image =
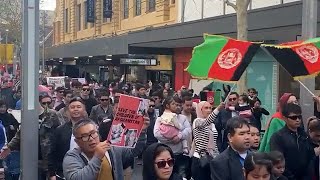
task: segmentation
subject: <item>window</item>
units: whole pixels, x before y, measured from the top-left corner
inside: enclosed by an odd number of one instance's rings
[[[123,8],[124,15],[124,19],[128,18],[129,16],[129,0],[124,0],[124,10]]]
[[[87,2],[84,2],[84,18],[83,19],[84,23],[82,24],[84,24],[84,28],[82,29],[87,29],[88,28],[87,15]]]
[[[64,29],[67,34],[69,31],[69,26],[68,22],[69,24],[68,10],[69,9],[65,9],[64,20]]]
[[[81,4],[78,4],[76,10],[76,18],[75,16],[76,20],[77,26],[77,31],[80,31],[81,29]]]
[[[105,14],[106,9],[104,8],[107,8],[109,9],[109,13],[113,13],[112,10],[112,4],[110,8],[109,6],[109,8],[104,6],[107,6],[105,4],[101,6],[102,10],[101,8],[102,16],[102,22],[105,23],[110,23],[112,18],[113,17],[109,18],[106,18],[104,14]],[[113,1],[109,1],[110,3]],[[102,2],[105,3],[105,1]]]
[[[135,0],[135,15],[137,16],[141,15],[141,0]]]
[[[148,3],[148,11],[150,12],[155,11],[155,2],[156,4],[155,0],[149,0]]]

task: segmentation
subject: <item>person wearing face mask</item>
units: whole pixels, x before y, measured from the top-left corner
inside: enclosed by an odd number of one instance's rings
[[[212,112],[212,107],[210,103],[206,101],[201,101],[197,106],[196,110],[197,114],[197,118],[194,121],[192,126],[193,130],[194,139],[193,150],[191,150],[192,160],[192,167],[191,165],[192,172],[192,176],[194,180],[210,180],[210,159],[216,157],[219,153],[217,145],[217,139],[218,133],[215,127],[214,123],[220,110],[224,109],[225,105],[222,103]],[[203,162],[205,157],[207,162]]]
[[[50,137],[54,135],[54,130],[61,124],[55,111],[48,108],[49,101],[45,103],[44,99],[49,100],[48,95],[44,95],[39,97],[39,120],[38,118],[39,124],[39,151],[38,160],[39,164],[38,173],[38,179],[41,180],[45,180],[47,179],[48,169],[48,153],[50,150],[52,141],[51,143]],[[2,148],[0,155],[0,159],[3,159],[7,157],[11,152],[11,151],[20,150],[20,145],[21,135],[20,130],[19,130],[8,144]]]
[[[145,150],[145,151],[143,155],[143,180],[182,180],[182,177],[175,173],[173,173],[173,169],[175,161],[173,152],[172,152],[171,148],[164,144],[159,143],[155,143],[151,145]]]
[[[69,117],[69,121],[64,124],[56,129],[54,133],[54,136],[51,137],[51,146],[48,157],[48,172],[50,179],[50,180],[54,180],[56,179],[61,180],[64,178],[63,173],[62,165],[63,159],[68,150],[71,150],[78,147],[78,146],[74,140],[75,138],[72,134],[72,129],[74,124],[80,120],[83,119],[87,118],[87,116],[84,105],[81,99],[79,98],[73,98],[69,103],[67,107],[67,113]]]

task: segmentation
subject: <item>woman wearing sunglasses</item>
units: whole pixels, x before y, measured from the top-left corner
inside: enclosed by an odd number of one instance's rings
[[[167,145],[159,143],[155,143],[151,145],[145,150],[145,151],[143,155],[143,180],[182,180],[182,177],[178,175],[173,173],[174,160],[174,156],[172,150]]]

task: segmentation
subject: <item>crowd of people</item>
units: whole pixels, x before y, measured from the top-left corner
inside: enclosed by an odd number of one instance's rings
[[[262,103],[258,97],[258,92],[253,88],[240,95],[228,86],[224,86],[220,104],[216,104],[205,95],[212,90],[206,86],[198,95],[192,90],[183,85],[179,91],[173,91],[169,83],[159,84],[153,84],[150,80],[147,84],[137,83],[111,83],[106,87],[93,84],[83,84],[78,81],[73,81],[65,87],[53,87],[46,89],[39,88],[39,179],[44,180],[48,179],[53,180],[61,179],[72,180],[129,180],[136,165],[135,159],[142,158],[143,170],[142,174],[143,180],[259,180],[319,180],[320,128],[320,119],[316,117],[306,117],[308,123],[304,125],[302,119],[303,113],[295,95],[286,92],[280,99],[277,111],[267,122],[264,135],[261,120],[263,115],[269,115],[268,111],[262,107]],[[140,136],[134,148],[120,148],[111,145],[107,138],[114,116],[117,111],[121,94],[131,95],[149,100],[148,108],[144,116],[144,125]],[[21,107],[21,88],[16,88],[0,101],[0,117],[5,139],[0,154],[6,173],[6,179],[19,179],[19,166],[20,134],[19,123],[7,110]],[[320,109],[320,97],[314,97],[314,101]]]

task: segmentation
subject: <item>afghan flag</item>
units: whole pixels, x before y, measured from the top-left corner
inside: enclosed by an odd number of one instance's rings
[[[245,41],[241,41],[221,36],[213,35],[204,35],[204,43],[194,48],[192,58],[187,69],[187,70],[193,77],[201,79],[213,79],[223,81],[238,81],[247,67],[251,61],[256,52],[259,48],[260,44]]]
[[[277,45],[263,45],[268,51],[280,64],[294,79],[300,79],[311,75],[315,75],[320,72],[320,57],[319,53],[320,43],[320,38],[316,38],[305,41],[290,42],[288,43]]]

